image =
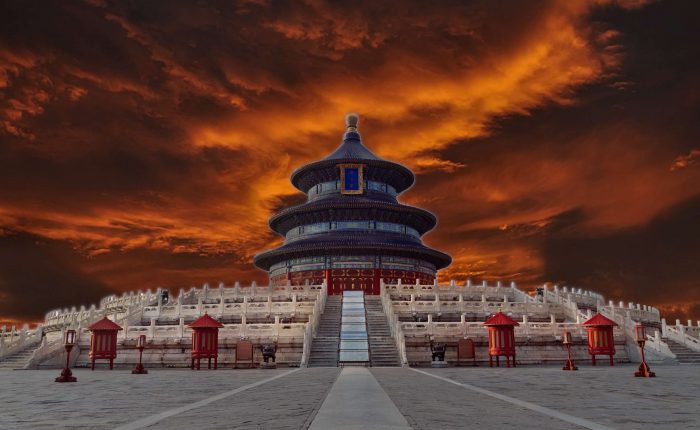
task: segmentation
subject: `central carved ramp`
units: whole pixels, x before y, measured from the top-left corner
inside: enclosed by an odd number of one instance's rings
[[[339,358],[340,365],[369,365],[369,346],[365,312],[364,295],[363,291],[343,291],[343,298]]]

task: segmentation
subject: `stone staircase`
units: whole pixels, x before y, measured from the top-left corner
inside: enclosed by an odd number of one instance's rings
[[[661,338],[667,344],[669,348],[676,356],[677,361],[680,363],[700,363],[700,352],[694,351],[679,343],[667,338]]]
[[[39,341],[29,345],[25,348],[15,353],[4,358],[0,359],[0,369],[23,369],[27,365],[35,350],[41,345]]]
[[[311,367],[337,367],[339,358],[339,347],[342,301],[342,296],[327,296],[324,312],[321,317],[317,334],[312,343],[308,366]]]
[[[400,367],[400,361],[398,352],[395,341],[391,334],[386,315],[383,308],[380,296],[367,296],[366,294],[365,299],[366,316],[369,339],[370,351],[370,365],[373,367]]]

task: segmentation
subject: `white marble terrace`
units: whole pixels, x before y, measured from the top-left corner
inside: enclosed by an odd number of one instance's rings
[[[146,334],[148,345],[143,357],[150,366],[183,367],[188,362],[192,331],[186,325],[207,312],[225,325],[219,332],[221,364],[232,362],[236,341],[246,338],[257,344],[277,343],[281,362],[294,366],[305,366],[325,303],[326,285],[280,286],[236,285],[231,286],[189,288],[164,301],[161,289],[106,297],[96,306],[56,310],[47,313],[44,323],[34,330],[2,327],[0,331],[0,360],[24,350],[33,350],[26,368],[54,366],[61,360],[63,332],[69,328],[77,329],[79,338],[75,364],[86,365],[90,335],[88,326],[106,315],[125,329],[119,332],[117,365],[133,363],[136,359],[135,343],[140,335]],[[581,323],[599,311],[617,323],[614,333],[618,361],[638,361],[638,355],[633,330],[636,323],[644,323],[648,329],[647,353],[650,360],[667,360],[675,357],[662,338],[670,339],[700,352],[700,323],[668,325],[660,316],[658,309],[640,304],[606,301],[601,294],[577,289],[542,286],[538,295],[530,296],[512,283],[508,285],[483,283],[405,284],[381,284],[382,303],[403,365],[425,365],[429,360],[429,339],[453,345],[463,337],[473,338],[477,347],[477,358],[486,359],[487,331],[482,322],[490,315],[500,310],[520,323],[515,329],[519,362],[541,363],[562,360],[561,334],[569,330],[574,338],[573,354],[578,359],[588,359],[585,345],[586,333]],[[455,360],[453,347],[448,352],[448,361]]]

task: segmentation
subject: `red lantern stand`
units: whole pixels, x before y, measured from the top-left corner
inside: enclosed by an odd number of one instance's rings
[[[563,334],[562,340],[567,350],[567,354],[568,358],[563,369],[564,370],[576,371],[579,367],[575,366],[571,356],[571,352],[570,348],[572,343],[572,336],[569,331],[565,331]]]
[[[142,356],[146,343],[146,335],[141,334],[137,342],[137,348],[139,351],[139,362],[136,366],[132,372],[132,374],[148,374],[148,370],[145,369],[142,363]]]
[[[592,365],[596,366],[596,355],[609,355],[610,366],[614,366],[613,356],[615,355],[615,349],[613,333],[613,328],[618,324],[599,313],[594,316],[581,325],[586,327],[588,338],[588,351],[592,358]]]
[[[73,376],[72,372],[70,369],[70,357],[71,351],[75,344],[76,338],[76,330],[66,330],[64,338],[64,344],[66,352],[66,365],[59,377],[55,378],[55,382],[61,382],[59,383],[70,382],[77,382],[77,378]]]
[[[191,369],[195,369],[195,360],[197,370],[200,370],[200,359],[208,359],[208,368],[211,369],[211,362],[213,357],[215,370],[218,366],[218,329],[224,326],[206,313],[188,326],[193,330],[192,336]]]
[[[91,369],[95,370],[95,361],[98,359],[105,359],[109,360],[109,369],[113,370],[113,362],[117,355],[117,332],[123,328],[106,317],[89,326],[89,330],[92,332],[91,337],[91,342],[89,356],[91,360]]]
[[[650,371],[649,367],[645,361],[644,345],[645,345],[646,338],[645,327],[641,324],[635,325],[635,334],[636,340],[639,345],[641,353],[641,362],[638,371],[634,373],[636,377],[655,377],[655,373]]]
[[[509,358],[512,357],[513,367],[516,367],[515,360],[516,355],[515,347],[514,327],[520,324],[501,312],[499,312],[487,320],[484,324],[488,329],[489,341],[489,366],[492,367],[493,363],[493,357],[496,356],[496,365],[500,368],[499,356],[505,356],[507,367],[510,367]]]

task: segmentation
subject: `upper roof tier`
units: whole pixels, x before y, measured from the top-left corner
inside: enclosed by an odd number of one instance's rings
[[[399,194],[414,184],[414,174],[403,165],[380,158],[363,145],[360,134],[357,130],[359,119],[358,114],[346,114],[346,130],[341,145],[332,153],[323,159],[303,166],[294,171],[291,177],[291,181],[294,186],[305,193],[316,184],[339,179],[338,164],[343,163],[362,163],[368,167],[365,171],[365,179],[391,184]]]

